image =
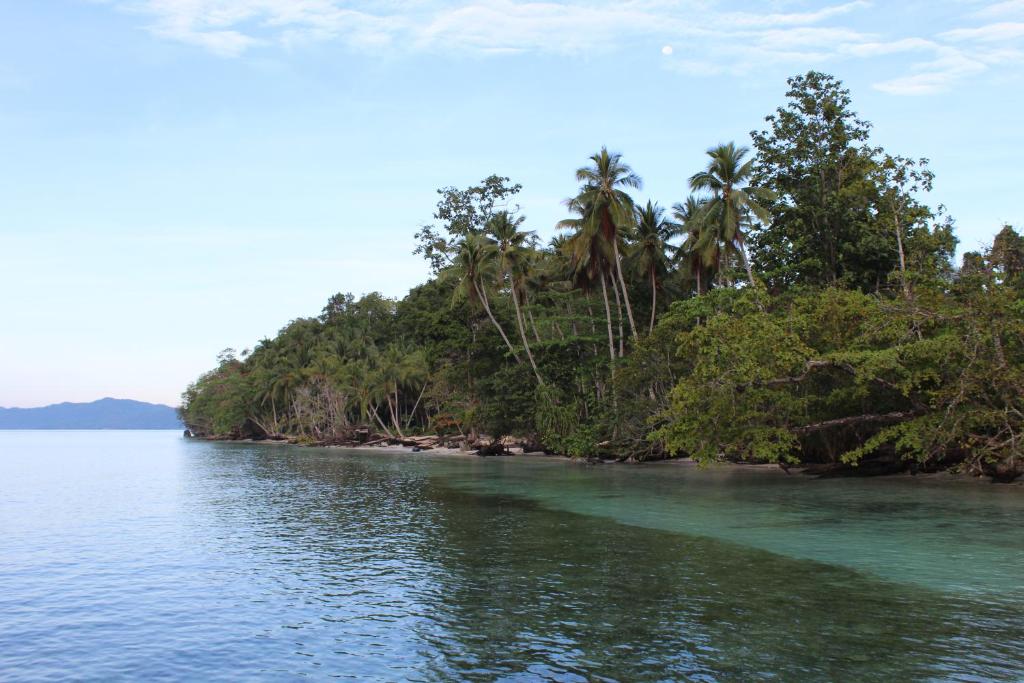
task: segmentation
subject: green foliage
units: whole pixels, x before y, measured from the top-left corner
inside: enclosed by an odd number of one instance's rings
[[[930,267],[941,267],[952,253],[952,232],[940,223],[933,237],[929,226],[933,214],[915,199],[917,193],[930,191],[932,178],[926,160],[915,161],[889,156],[867,144],[871,125],[852,112],[849,91],[834,77],[814,71],[789,79],[788,103],[766,118],[768,129],[751,133],[758,156],[754,173],[754,184],[772,190],[777,199],[767,205],[772,221],[751,237],[753,259],[774,292],[795,285],[829,286],[840,285],[867,291],[882,290],[899,266],[899,237],[905,237],[908,250],[915,252],[919,267],[935,253],[941,259]]]
[[[1016,435],[1024,425],[1024,347],[1024,318],[1011,292],[990,280],[984,289],[976,284],[951,292],[931,291],[913,301],[893,300],[835,288],[775,300],[765,313],[726,306],[715,312],[702,311],[697,325],[679,335],[679,354],[692,362],[692,370],[675,386],[665,425],[656,433],[672,452],[683,452],[699,460],[738,459],[857,463],[861,458],[887,453],[934,467],[953,460],[972,470],[1017,457]],[[671,315],[694,321],[693,312],[680,308]]]
[[[436,274],[451,263],[452,255],[458,251],[461,241],[470,235],[479,235],[498,210],[508,210],[508,204],[521,189],[521,184],[509,184],[509,178],[491,174],[479,184],[462,190],[450,186],[436,190],[441,197],[433,217],[440,225],[424,225],[415,235],[417,246],[413,253],[422,255],[431,264],[432,272]]]
[[[869,144],[870,125],[853,114],[849,93],[830,75],[813,72],[790,79],[786,105],[767,118],[768,129],[752,134],[756,158],[735,142],[710,148],[708,166],[689,177],[694,194],[673,206],[671,222],[656,202],[633,199],[642,182],[622,157],[603,148],[575,172],[580,191],[566,202],[573,215],[556,226],[564,232],[543,247],[512,203],[521,187],[496,174],[467,189],[442,188],[433,223],[416,233],[417,247],[434,276],[398,301],[374,293],[333,295],[319,317],[295,320],[247,354],[226,353],[184,393],[181,414],[199,434],[236,437],[283,434],[309,442],[339,438],[360,427],[395,437],[415,432],[518,438],[527,445],[571,456],[615,455],[639,459],[677,455],[712,461],[859,463],[881,457],[925,466],[1020,472],[1019,435],[1024,427],[1024,238],[1007,225],[987,251],[966,253],[959,272],[950,263],[956,244],[951,218],[921,201],[934,181],[926,161],[893,156]]]
[[[582,415],[585,411],[580,399],[568,399],[552,389],[540,387],[537,392],[535,421],[541,441],[552,451],[574,457],[591,457],[597,455],[599,438],[596,426],[583,422]]]

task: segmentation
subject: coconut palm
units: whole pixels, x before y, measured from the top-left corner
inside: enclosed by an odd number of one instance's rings
[[[649,279],[652,294],[649,333],[653,332],[657,307],[657,293],[668,270],[669,262],[666,254],[667,240],[671,235],[675,226],[665,219],[664,210],[655,203],[648,201],[645,207],[636,207],[636,226],[635,239],[629,259],[636,272]]]
[[[586,203],[578,197],[567,201],[567,205],[578,216],[558,222],[557,228],[574,231],[561,246],[563,252],[568,258],[570,266],[570,281],[575,288],[588,292],[593,288],[595,282],[600,282],[606,316],[610,358],[614,362],[615,354],[614,334],[606,283],[609,277],[610,252],[610,245],[602,233],[600,221],[594,219],[595,210],[592,204]]]
[[[727,256],[731,251],[740,255],[747,273],[749,284],[754,285],[753,273],[745,249],[746,233],[754,218],[763,222],[769,221],[768,213],[757,201],[770,199],[772,195],[770,191],[746,185],[752,173],[753,159],[743,161],[750,149],[730,143],[709,149],[707,153],[710,158],[707,169],[690,177],[690,189],[711,193],[706,205],[706,219],[714,231],[714,240]]]
[[[501,277],[509,277],[509,289],[516,316],[517,325],[526,354],[539,384],[544,385],[533,356],[525,330],[525,321],[519,299],[520,294],[523,290],[528,273],[528,259],[529,243],[534,233],[519,230],[523,217],[513,218],[506,210],[496,214],[487,222],[487,232],[493,239],[497,250],[498,266]]]
[[[522,362],[503,328],[494,316],[488,299],[486,283],[494,280],[496,269],[496,246],[491,240],[481,235],[469,234],[462,242],[455,258],[453,272],[459,280],[452,298],[466,297],[471,303],[477,303],[482,307],[517,362]]]
[[[682,266],[683,272],[696,280],[696,290],[698,297],[704,290],[703,276],[708,267],[718,268],[719,251],[717,239],[712,239],[713,231],[709,231],[704,202],[692,194],[682,203],[673,204],[673,217],[676,222],[678,233],[684,235],[684,240],[676,250],[674,258]]]
[[[591,156],[592,165],[578,169],[576,173],[577,180],[583,184],[579,195],[572,201],[592,209],[589,213],[590,220],[596,221],[600,236],[609,246],[612,253],[612,262],[623,296],[633,337],[638,336],[620,260],[619,242],[624,232],[627,237],[634,225],[634,201],[623,188],[640,189],[642,182],[629,166],[621,161],[621,155],[610,153],[603,146],[600,152]]]

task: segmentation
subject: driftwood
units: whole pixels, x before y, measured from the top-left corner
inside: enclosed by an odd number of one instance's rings
[[[920,415],[921,411],[914,410],[879,414],[866,414],[834,419],[803,426],[792,430],[797,434],[806,434],[836,427],[840,427],[872,422],[899,422]]]

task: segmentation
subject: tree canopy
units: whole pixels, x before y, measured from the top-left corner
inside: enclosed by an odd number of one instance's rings
[[[193,432],[220,437],[283,435],[312,444],[348,439],[357,431],[397,438],[424,433],[457,435],[467,443],[507,444],[567,455],[795,463],[832,467],[957,469],[1009,479],[1024,471],[1020,442],[1024,421],[1024,237],[1004,225],[988,249],[965,253],[960,268],[951,263],[956,244],[952,218],[925,203],[934,178],[926,159],[907,159],[871,145],[870,124],[853,112],[851,94],[831,75],[811,72],[789,79],[786,100],[751,137],[751,148],[731,141],[708,148],[707,165],[675,181],[694,194],[670,198],[672,207],[641,196],[642,182],[621,153],[601,147],[574,172],[579,191],[565,202],[569,214],[546,245],[514,202],[522,187],[497,173],[468,188],[441,187],[433,222],[415,233],[415,251],[430,263],[432,278],[397,301],[378,294],[334,294],[318,317],[296,319],[249,352],[225,354],[183,394],[182,416]]]

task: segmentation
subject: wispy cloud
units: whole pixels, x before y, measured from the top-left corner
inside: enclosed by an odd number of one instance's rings
[[[964,79],[1003,65],[1020,64],[1018,44],[1024,36],[1024,22],[1012,20],[1024,9],[1024,0],[974,1],[964,9],[963,25],[932,35],[889,35],[881,21],[874,33],[861,31],[843,23],[881,8],[868,0],[831,1],[808,11],[737,11],[721,0],[270,0],[102,0],[146,18],[148,28],[158,36],[201,47],[223,57],[236,57],[252,50],[274,46],[294,48],[316,41],[338,41],[358,50],[387,50],[394,53],[458,51],[494,55],[527,53],[578,54],[615,50],[638,44],[660,50],[663,45],[672,46],[663,59],[666,68],[690,74],[749,74],[773,65],[818,66],[834,61],[905,57],[901,73],[874,85],[883,92],[905,95],[924,95],[947,91]],[[973,19],[1000,20],[982,25],[970,25]]]
[[[999,18],[1017,15],[1024,15],[1024,0],[1005,0],[989,4],[975,12],[976,16],[987,18]]]
[[[897,95],[929,95],[947,91],[957,82],[969,76],[980,74],[987,69],[985,62],[972,58],[957,50],[935,45],[934,52],[938,55],[934,59],[912,65],[910,74],[876,83],[875,88],[881,91]]]
[[[973,28],[956,29],[942,33],[940,37],[955,41],[969,41],[998,42],[1011,41],[1024,38],[1024,22],[1000,22]]]
[[[558,53],[613,49],[631,38],[693,39],[755,34],[766,42],[781,41],[788,30],[796,31],[789,42],[802,40],[800,30],[871,6],[867,0],[852,0],[808,12],[752,12],[722,11],[712,0],[601,0],[588,2],[559,0],[472,0],[454,3],[435,0],[384,0],[377,2],[342,0],[109,0],[122,9],[150,18],[148,26],[156,35],[206,47],[223,56],[236,56],[259,45],[300,43],[315,40],[338,40],[361,46],[388,45],[417,50],[527,51]]]

